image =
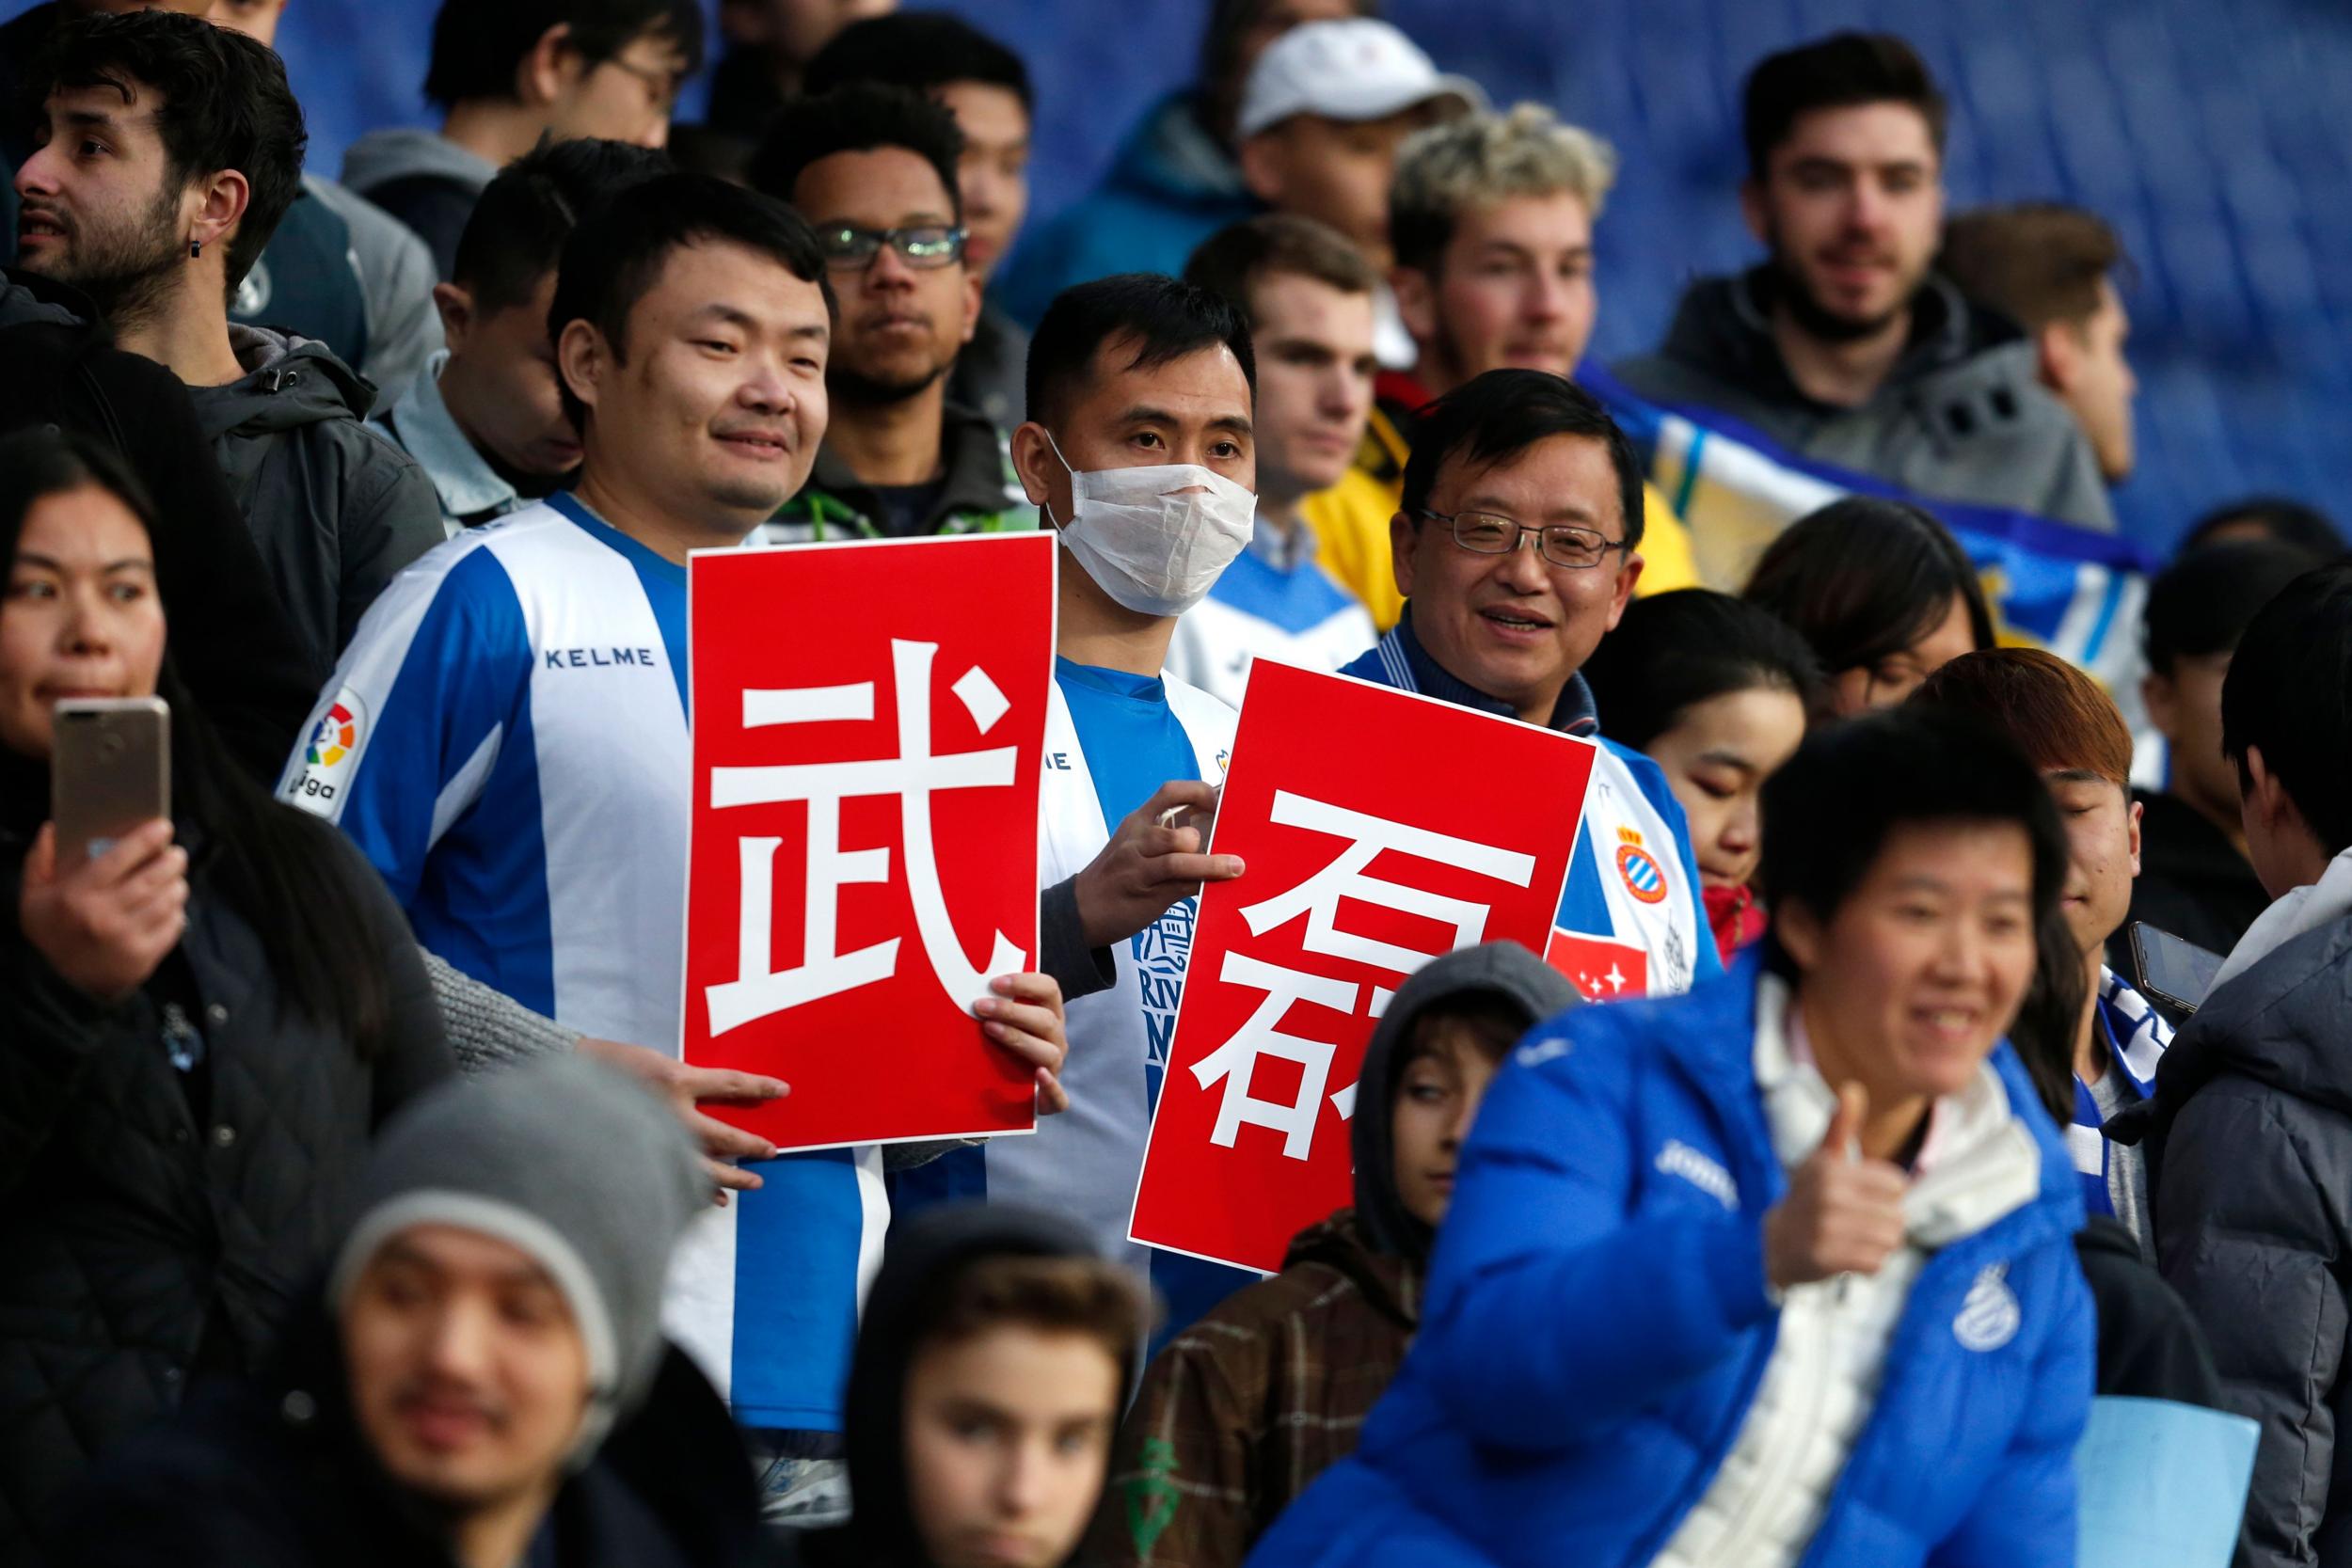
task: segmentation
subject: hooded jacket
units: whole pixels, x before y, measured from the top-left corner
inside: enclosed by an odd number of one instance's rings
[[[299,1315],[265,1375],[208,1389],[179,1418],[137,1440],[76,1493],[53,1568],[143,1568],[167,1561],[178,1568],[460,1568],[442,1526],[386,1476],[357,1432],[337,1335],[315,1299]],[[642,1403],[562,1485],[549,1511],[552,1555],[526,1559],[537,1568],[733,1568],[764,1561],[749,1459],[723,1404],[681,1352],[669,1348]]]
[[[2227,1408],[2262,1423],[2247,1515],[2252,1565],[2352,1564],[2352,1449],[2337,1440],[2352,1412],[2352,1299],[2342,1270],[2352,1245],[2352,914],[2339,895],[2313,909],[2328,892],[2326,879],[2279,921],[2260,920],[2230,960],[2241,971],[2223,979],[2176,1038],[2157,1069],[2150,1169],[2158,1267],[2206,1331]]]
[[[398,447],[363,424],[374,389],[319,343],[263,328],[231,325],[229,335],[246,375],[223,387],[190,388],[199,422],[250,528],[266,569],[313,665],[312,692],[324,685],[363,614],[393,576],[445,538],[437,494],[428,476]]]
[[[942,1286],[965,1265],[986,1257],[1073,1258],[1094,1256],[1081,1232],[1050,1216],[1009,1206],[969,1204],[936,1209],[893,1223],[882,1261],[864,1304],[844,1403],[847,1465],[854,1513],[844,1526],[801,1534],[790,1542],[784,1561],[805,1568],[928,1568],[930,1560],[913,1516],[905,1458],[904,1405],[908,1367]]]
[[[1757,1073],[1758,960],[1749,956],[1724,980],[1679,997],[1582,1008],[1533,1033],[1491,1087],[1462,1159],[1460,1182],[1432,1267],[1420,1335],[1353,1457],[1326,1473],[1261,1542],[1249,1561],[1280,1568],[1370,1563],[1638,1568],[1650,1562],[1716,1481],[1740,1435],[1775,1348],[1783,1308],[1767,1287],[1762,1220],[1788,1190]],[[2080,1184],[2021,1064],[2005,1042],[1988,1063],[2012,1115],[2001,1136],[2034,1155],[2030,1196],[1972,1229],[1966,1193],[1951,1192],[1935,1211],[1954,1230],[1920,1262],[1887,1339],[1883,1376],[1799,1560],[1807,1568],[2054,1568],[2075,1560],[2074,1455],[2092,1398],[2093,1321],[2071,1238],[2081,1223]]]
[[[156,362],[115,347],[87,299],[70,288],[30,275],[0,273],[0,434],[31,425],[53,425],[103,441],[119,452],[159,507],[154,539],[158,591],[170,609],[177,666],[187,687],[234,754],[255,779],[273,784],[289,748],[306,721],[322,679],[274,590],[248,530],[223,480],[183,384]]]
[[[1179,91],[1154,104],[1123,141],[1101,183],[1051,220],[1029,230],[997,278],[993,292],[1013,320],[1033,330],[1057,293],[1072,284],[1120,273],[1150,272],[1179,276],[1194,248],[1214,231],[1263,210],[1248,190],[1235,159],[1200,121],[1195,95]]]
[[[1097,1561],[1145,1568],[1231,1568],[1315,1477],[1355,1449],[1364,1420],[1394,1375],[1417,1325],[1432,1228],[1405,1208],[1394,1178],[1393,1111],[1415,1024],[1432,1009],[1468,997],[1500,995],[1518,1008],[1525,1026],[1575,1006],[1581,998],[1565,977],[1515,943],[1494,942],[1439,957],[1400,987],[1365,1051],[1353,1122],[1356,1204],[1298,1234],[1279,1275],[1234,1294],[1166,1345],[1152,1363],[1121,1429],[1093,1539]]]
[[[1967,303],[1951,284],[1931,274],[1913,304],[1912,339],[1878,390],[1862,405],[1847,409],[1815,402],[1795,385],[1773,338],[1770,320],[1771,269],[1760,266],[1742,276],[1701,280],[1686,293],[1660,351],[1616,365],[1614,373],[1638,395],[1703,419],[1707,409],[1726,415],[1802,455],[1869,474],[1927,499],[2004,508],[2111,533],[2117,526],[2094,455],[2072,415],[2040,386],[2032,343],[2006,320]]]
[[[345,151],[342,184],[386,212],[419,236],[430,249],[440,281],[452,277],[459,238],[483,190],[498,173],[495,165],[431,130],[416,127],[390,127],[365,134]]]
[[[381,402],[394,401],[443,342],[442,327],[430,293],[437,277],[431,255],[420,238],[380,208],[329,180],[305,173],[300,193],[232,298],[230,319],[322,341],[339,357],[379,388]]]

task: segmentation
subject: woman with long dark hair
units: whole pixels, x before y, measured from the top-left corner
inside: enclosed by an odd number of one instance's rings
[[[30,1560],[57,1493],[97,1455],[179,1402],[194,1380],[253,1369],[294,1292],[342,1224],[350,1185],[373,1130],[404,1101],[453,1070],[421,958],[404,920],[368,864],[331,829],[269,799],[233,764],[171,672],[152,560],[153,507],[112,451],[76,436],[28,430],[0,442],[0,1564]],[[136,828],[96,853],[60,845],[51,817],[53,721],[61,697],[152,697],[169,704],[171,816]]]
[[[1952,534],[1929,513],[1906,502],[1858,496],[1842,499],[1799,519],[1775,539],[1757,562],[1741,597],[1767,610],[1806,638],[1828,679],[1832,707],[1840,718],[1899,705],[1945,661],[1995,645],[1993,615],[1973,564]]]
[[[1802,636],[1765,610],[1716,592],[1686,588],[1635,600],[1581,669],[1611,737],[1658,762],[1688,819],[1709,927],[1724,963],[1764,933],[1765,914],[1751,887],[1762,851],[1760,796],[1765,781],[1794,753],[1825,693],[1815,657]]]

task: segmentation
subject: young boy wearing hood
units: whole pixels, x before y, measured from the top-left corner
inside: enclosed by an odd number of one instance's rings
[[[1101,1491],[1120,1402],[1146,1328],[1147,1300],[1133,1275],[1095,1255],[1082,1233],[1049,1216],[1005,1206],[953,1205],[893,1225],[882,1264],[866,1303],[845,1401],[848,1464],[855,1513],[841,1527],[787,1537],[784,1562],[813,1568],[1051,1568],[1071,1562]]]
[[[1356,1203],[1298,1234],[1279,1275],[1237,1293],[1167,1345],[1152,1364],[1121,1432],[1093,1540],[1100,1561],[1143,1568],[1215,1568],[1240,1563],[1256,1539],[1318,1473],[1354,1450],[1363,1420],[1399,1366],[1418,1323],[1427,1255],[1452,1196],[1454,1161],[1488,1084],[1524,1031],[1581,1000],[1566,979],[1515,942],[1491,942],[1437,958],[1401,987],[1366,1050],[1354,1132]]]

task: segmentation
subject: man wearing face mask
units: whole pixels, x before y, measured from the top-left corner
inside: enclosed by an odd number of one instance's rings
[[[1114,982],[1068,1005],[1070,1110],[1032,1136],[965,1149],[894,1179],[898,1204],[979,1196],[1061,1214],[1081,1226],[1100,1250],[1149,1274],[1171,1305],[1166,1334],[1254,1275],[1137,1247],[1125,1240],[1129,1210],[1169,1044],[1201,883],[1241,875],[1238,858],[1202,854],[1235,727],[1231,707],[1163,672],[1176,618],[1198,602],[1249,540],[1255,508],[1254,366],[1248,327],[1234,306],[1208,291],[1158,275],[1128,274],[1078,285],[1059,294],[1039,324],[1027,362],[1026,421],[1012,435],[1012,458],[1029,498],[1060,538],[1057,671],[1046,747],[1042,885],[1072,881],[1084,938]]]

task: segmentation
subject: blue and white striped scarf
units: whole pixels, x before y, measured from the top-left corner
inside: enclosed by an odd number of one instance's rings
[[[2103,967],[2094,1023],[2109,1053],[2109,1071],[2121,1073],[2137,1100],[2150,1098],[2158,1062],[2174,1037],[2172,1029],[2144,996],[2113,972]],[[2090,1212],[2114,1215],[2108,1175],[2110,1145],[2101,1132],[2103,1120],[2090,1087],[2077,1076],[2074,1081],[2073,1123],[2065,1132],[2070,1151],[2082,1180],[2086,1205]]]

